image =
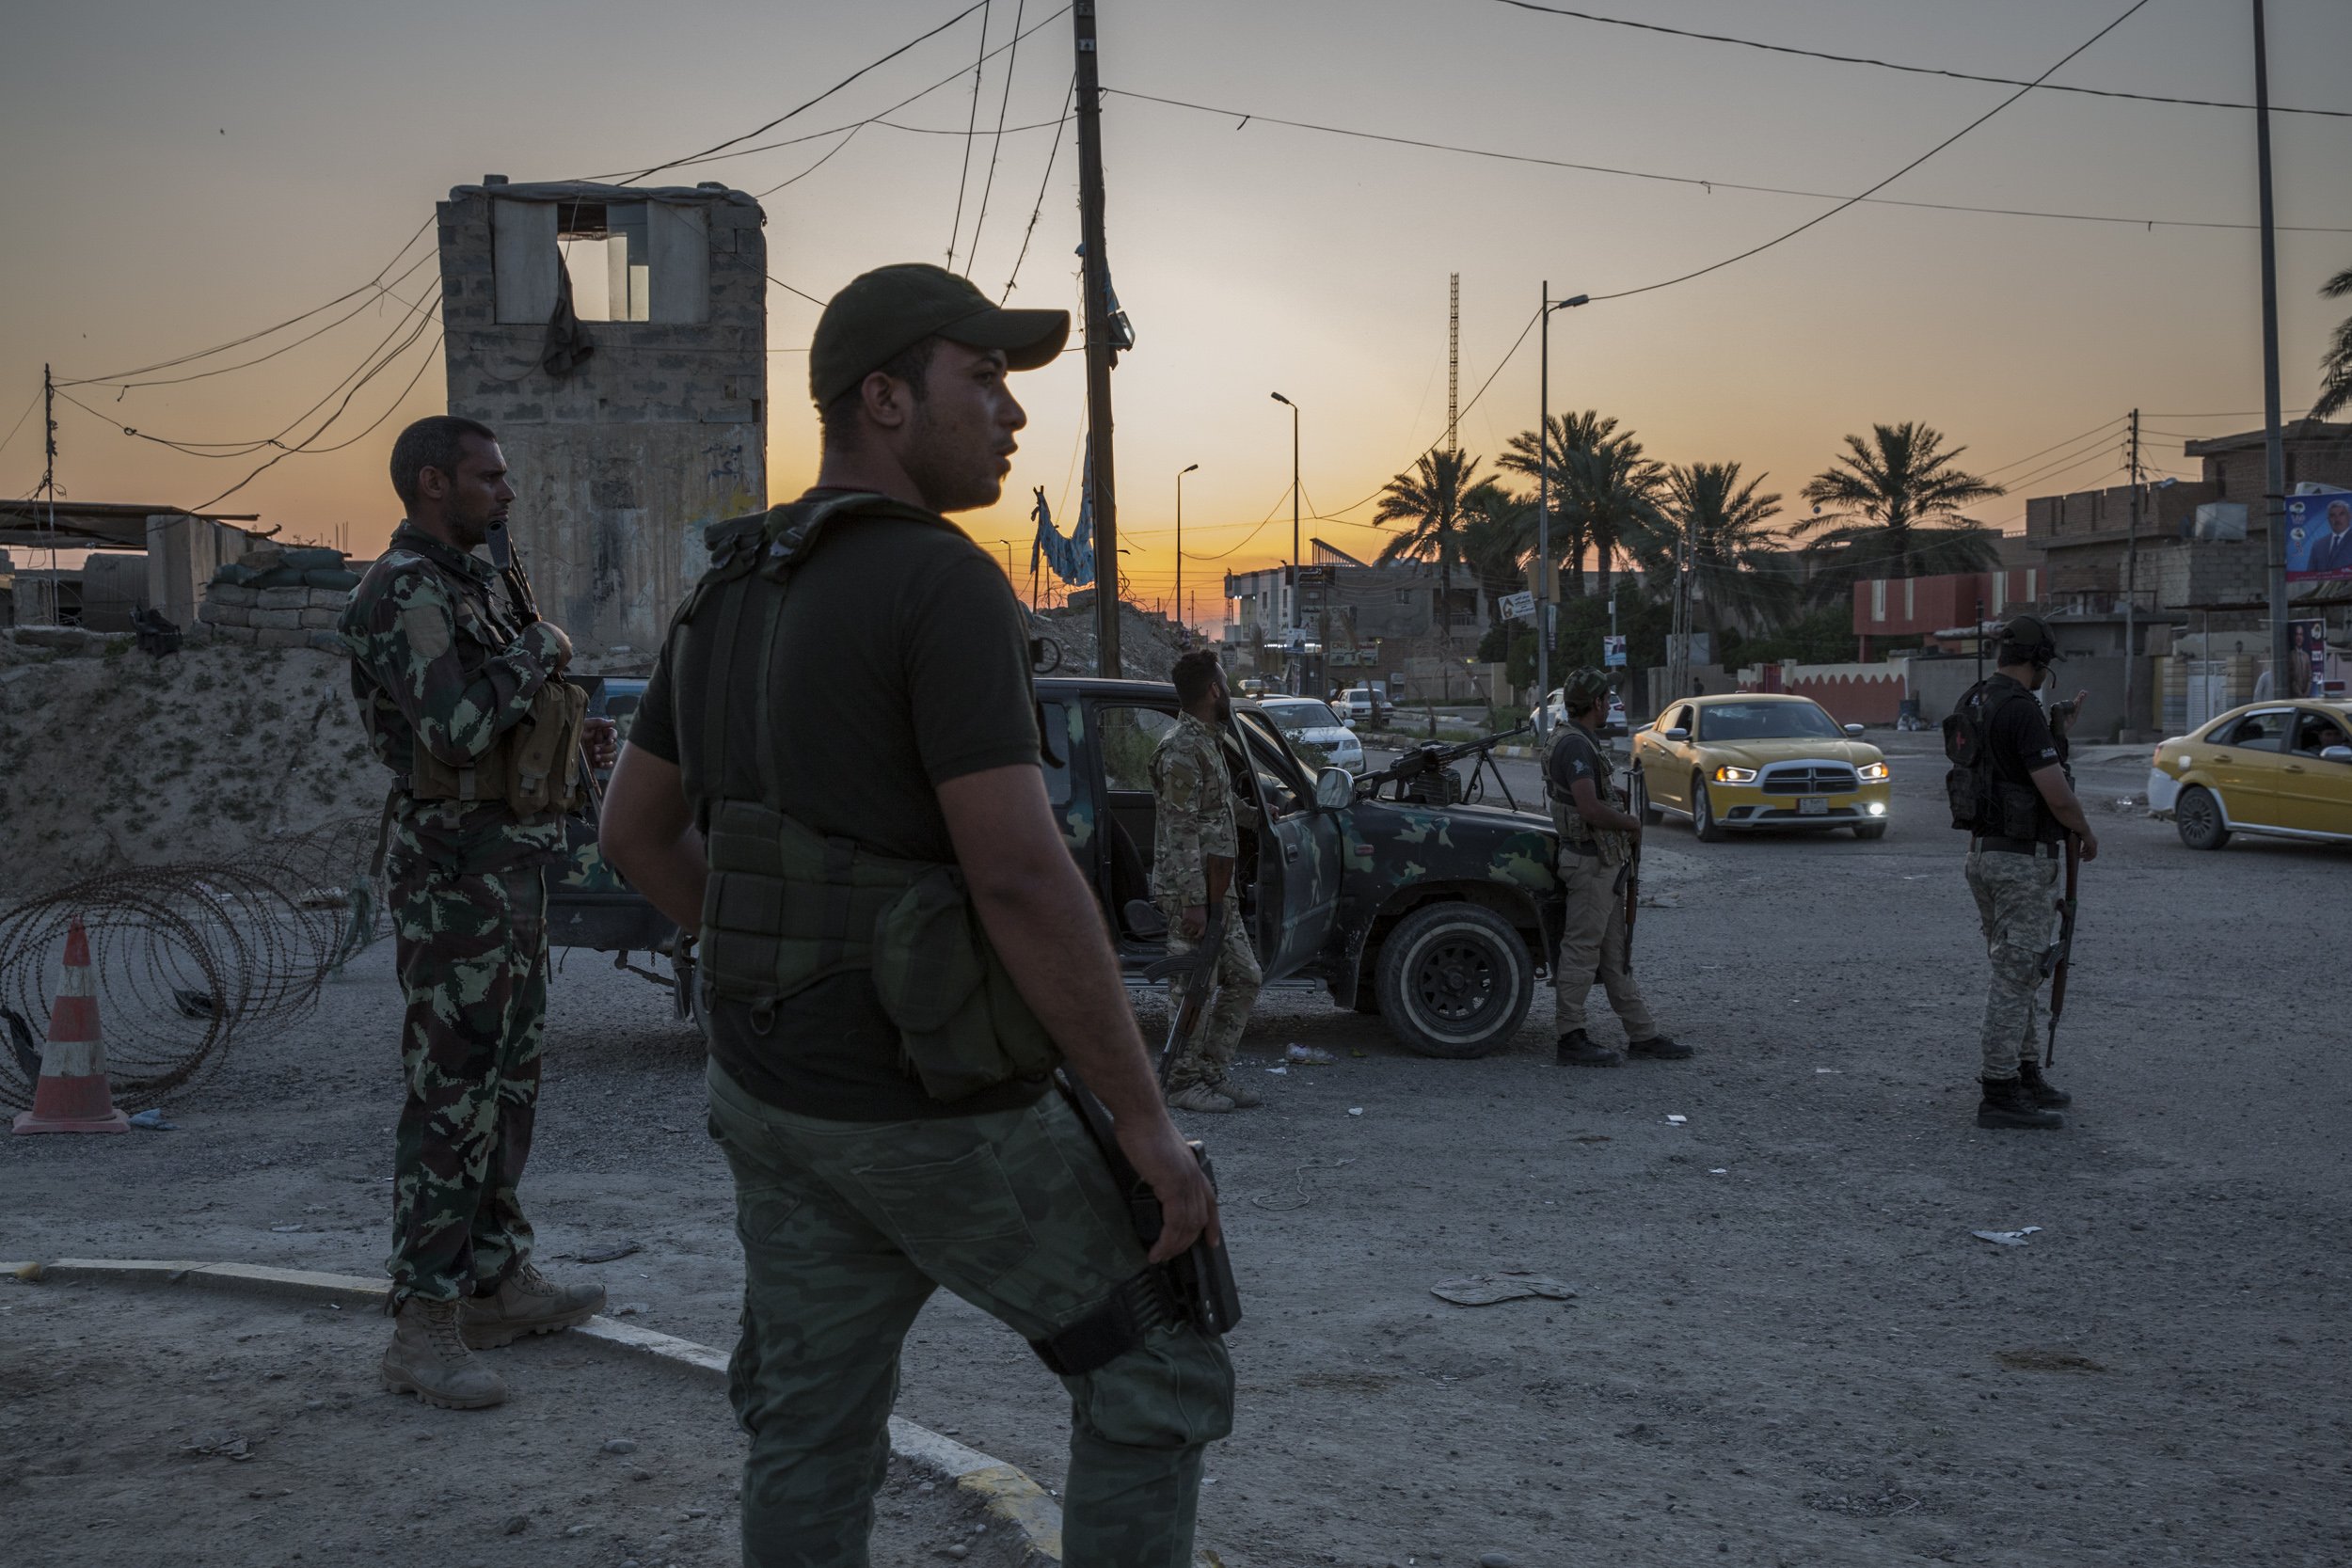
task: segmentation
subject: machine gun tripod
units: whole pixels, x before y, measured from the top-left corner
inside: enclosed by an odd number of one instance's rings
[[[1451,745],[1424,742],[1407,752],[1390,767],[1360,778],[1356,784],[1360,799],[1379,800],[1381,786],[1394,784],[1393,801],[1444,806],[1483,798],[1486,777],[1490,773],[1510,810],[1520,810],[1492,753],[1498,745],[1534,733],[1532,724],[1523,724],[1513,729]],[[1476,757],[1467,784],[1450,765],[1466,757]]]

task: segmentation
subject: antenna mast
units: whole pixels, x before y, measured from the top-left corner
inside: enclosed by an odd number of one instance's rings
[[[1450,275],[1449,294],[1449,346],[1448,360],[1449,379],[1447,448],[1449,458],[1458,453],[1458,403],[1459,275],[1457,271]]]

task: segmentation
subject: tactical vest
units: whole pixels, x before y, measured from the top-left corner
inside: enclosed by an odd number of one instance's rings
[[[582,804],[580,754],[589,699],[584,688],[552,675],[539,688],[525,717],[498,736],[485,752],[467,765],[452,765],[431,752],[420,734],[414,739],[405,785],[406,793],[419,800],[502,801],[516,816],[531,817],[551,811],[569,812]],[[503,647],[480,634],[461,613],[457,635],[497,653]],[[371,703],[361,705],[361,719],[373,743],[376,738],[376,707]],[[508,629],[493,618],[488,630],[502,637]]]
[[[1992,723],[2007,702],[2034,700],[2024,689],[1996,689],[1989,679],[1968,689],[1943,721],[1946,752],[1952,766],[1947,771],[1947,789],[1953,828],[1977,835],[2037,842],[2053,842],[2060,836],[2059,826],[2036,788],[2002,778],[1992,753]]]
[[[1627,857],[1627,845],[1624,833],[1596,827],[1578,811],[1571,797],[1561,796],[1551,784],[1548,757],[1545,779],[1547,799],[1554,827],[1565,849],[1578,854],[1598,857],[1607,866],[1621,863]],[[1603,804],[1624,809],[1614,787],[1607,756],[1592,746],[1599,764],[1595,783],[1597,796]],[[1581,735],[1570,731],[1559,734],[1553,746],[1583,744],[1590,747],[1592,743]]]
[[[900,1063],[935,1101],[952,1101],[1017,1078],[1043,1078],[1061,1059],[1050,1034],[1030,1009],[985,934],[956,865],[885,856],[846,838],[821,835],[783,810],[779,744],[773,732],[774,695],[795,673],[779,670],[780,634],[794,575],[836,520],[882,501],[898,516],[950,526],[871,494],[852,494],[715,524],[707,532],[713,561],[673,623],[664,656],[672,679],[683,784],[706,836],[708,869],[699,948],[700,972],[714,995],[769,1017],[783,1003],[822,978],[868,970],[880,1005],[900,1033]],[[760,798],[727,798],[729,748],[749,748]]]

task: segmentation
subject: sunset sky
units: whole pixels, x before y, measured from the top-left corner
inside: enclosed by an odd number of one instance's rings
[[[1380,547],[1367,498],[1444,432],[1447,274],[1461,273],[1461,396],[1468,403],[1531,320],[1544,278],[1556,295],[1632,292],[1736,255],[1888,176],[2014,90],[1570,20],[1489,0],[1100,0],[1110,262],[1139,341],[1114,378],[1130,591],[1150,605],[1172,589],[1174,476],[1185,466],[1185,550],[1184,586],[1211,623],[1221,572],[1276,563],[1289,550],[1290,396],[1300,409],[1311,534],[1364,556]],[[749,131],[956,13],[962,0],[643,4],[87,0],[19,12],[0,71],[8,254],[0,336],[0,488],[23,496],[38,483],[40,365],[67,379],[110,374],[244,336],[365,283],[457,183],[571,178],[638,167]],[[2126,218],[2113,223],[1866,204],[1708,277],[1560,314],[1552,325],[1552,406],[1613,413],[1667,462],[1735,459],[1788,497],[1870,421],[1927,420],[1969,449],[1966,466],[2026,484],[1979,515],[2014,526],[2027,496],[2117,482],[2121,444],[2089,437],[2136,404],[2145,410],[2153,471],[2187,472],[2180,438],[2255,427],[2262,404],[2256,234],[2256,211],[2253,116],[2242,111],[2035,91],[1885,190],[1889,199]],[[945,258],[963,183],[955,266],[998,293],[1039,207],[1014,303],[1076,306],[1074,127],[1044,178],[1073,65],[1060,0],[993,0],[987,47],[1038,30],[982,71],[977,142],[965,142],[983,15],[976,13],[756,141],[845,128],[945,79],[921,98],[882,124],[665,173],[653,182],[729,182],[765,196],[771,273],[818,298],[873,264]],[[243,441],[284,427],[363,359],[400,309],[383,302],[263,365],[176,387],[74,388],[104,420],[60,404],[60,483],[79,499],[201,504],[272,453],[205,459],[120,435],[120,424],[190,443]],[[1581,8],[1678,27],[1994,77],[2033,78],[2122,13],[2130,0],[1587,0]],[[398,516],[382,467],[399,423],[441,407],[443,378],[431,332],[359,393],[322,446],[386,422],[340,452],[292,456],[218,507],[373,554]],[[2279,221],[2279,259],[2285,406],[2312,402],[2325,334],[2352,306],[2318,298],[2318,284],[2352,262],[2352,118],[2274,118]],[[2052,82],[2238,103],[2253,93],[2249,7],[2220,0],[2150,0]],[[1004,503],[962,521],[992,548],[1009,538],[1025,578],[1031,486],[1073,519],[1084,388],[1075,356],[1017,383],[1032,416]],[[2338,0],[2275,0],[2269,9],[2273,103],[2352,112],[2352,8]],[[804,349],[818,309],[782,287],[770,290],[770,499],[791,496],[815,470]],[[1487,459],[1536,419],[1534,336],[1461,420],[1462,445]],[[1693,184],[1489,159],[1289,128],[1264,117],[1710,182]],[[395,288],[404,300],[438,285],[430,261]]]

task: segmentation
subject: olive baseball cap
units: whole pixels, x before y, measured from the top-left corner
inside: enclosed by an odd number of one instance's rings
[[[1609,694],[1610,687],[1606,675],[1597,670],[1586,666],[1576,671],[1566,679],[1562,689],[1565,706],[1572,712],[1603,699]]]
[[[810,388],[818,406],[831,403],[897,355],[935,335],[972,348],[1003,350],[1010,370],[1031,370],[1051,362],[1061,351],[1070,334],[1070,312],[1057,309],[1006,309],[992,303],[966,278],[928,263],[899,263],[866,272],[844,287],[826,304],[810,348]]]

